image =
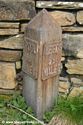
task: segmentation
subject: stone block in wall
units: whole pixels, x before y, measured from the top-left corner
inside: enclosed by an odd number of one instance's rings
[[[17,20],[28,19],[32,18],[35,14],[35,10],[34,1],[23,1],[25,2],[17,1],[19,2],[15,1],[0,1],[0,20]]]
[[[15,65],[14,63],[0,62],[0,88],[7,89],[14,89],[15,88],[17,84],[15,80],[16,76]]]
[[[63,34],[63,50],[65,55],[68,56],[73,56],[79,58],[83,58],[83,34],[71,34],[65,33],[67,34]]]
[[[21,32],[24,32],[26,27],[28,24],[29,23],[24,23],[22,24],[21,25]]]
[[[73,86],[79,87],[83,86],[83,76],[81,76],[81,79],[79,75],[77,78],[75,76],[71,78],[71,83],[72,81]]]
[[[16,63],[15,61],[16,69],[18,70],[22,68],[22,64],[21,61],[17,61]]]
[[[24,39],[23,38],[23,34],[19,34],[19,35],[14,36],[4,40],[0,41],[0,48],[11,49],[23,49],[23,45]]]
[[[60,71],[59,70],[60,74],[61,74],[63,70],[63,64],[65,60],[65,57],[61,57],[61,60]]]
[[[81,25],[83,25],[83,10],[79,11],[77,13],[77,22]]]
[[[59,26],[63,26],[72,25],[76,22],[75,17],[75,15],[71,13],[62,11],[52,11],[54,12],[50,12],[50,13],[55,20],[56,21],[61,25]]]
[[[61,58],[61,62],[65,61],[65,57],[62,56]]]
[[[78,2],[80,1],[76,2],[67,2],[61,1],[63,2],[59,1],[55,1],[49,0],[50,1],[45,0],[41,1],[43,0],[39,1],[37,0],[36,7],[39,8],[44,8],[57,9],[83,9],[83,2]]]
[[[71,97],[83,95],[83,87],[74,87],[70,93],[69,96],[73,96]]]
[[[83,58],[83,48],[79,50],[77,54],[77,58]]]
[[[15,61],[19,61],[20,60],[22,56],[22,52],[20,51],[18,51],[14,50],[16,51],[10,50],[2,50],[1,48],[0,53],[0,61],[12,61],[10,62]]]
[[[83,34],[83,26],[79,27],[80,26],[65,26],[67,27],[62,27],[62,31],[65,32],[73,33],[82,32]]]
[[[17,22],[0,22],[0,30],[2,27],[5,31],[5,27],[7,29],[19,29],[19,23]]]
[[[8,29],[4,28],[6,29],[0,29],[0,35],[15,35],[19,33],[19,29],[10,29],[6,28]]]
[[[6,1],[11,2],[13,1],[14,2],[19,2],[19,0],[2,0],[0,1],[8,2]],[[31,2],[29,1],[33,2],[35,0],[20,0],[22,2],[27,1]]]
[[[70,85],[68,81],[68,78],[62,77],[60,77],[59,84],[59,92],[62,93],[67,94],[67,93],[69,89]]]
[[[16,93],[14,89],[6,89],[0,88],[0,94],[3,95],[14,95]],[[10,97],[11,99],[11,96]]]
[[[83,75],[83,59],[77,59],[73,60],[68,60],[68,61],[65,65],[67,69],[67,72],[70,74],[74,74]]]

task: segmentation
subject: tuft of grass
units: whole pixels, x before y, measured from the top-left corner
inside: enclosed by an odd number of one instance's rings
[[[67,119],[67,120],[72,122],[73,124],[74,125],[74,124],[77,125],[83,125],[83,96],[78,96],[76,97],[71,97],[67,98],[67,99],[63,97],[59,97],[58,102],[58,103],[56,106],[55,104],[53,108],[50,112],[46,112],[44,115],[44,118],[45,122],[49,122],[52,118],[53,116],[57,116],[60,115],[63,119]]]

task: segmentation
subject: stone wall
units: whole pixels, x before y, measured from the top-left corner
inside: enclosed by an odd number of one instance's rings
[[[16,0],[4,0],[0,1],[0,93],[4,92],[8,92],[6,91],[7,89],[9,94],[9,90],[15,89],[17,87],[18,83],[16,79],[17,78],[16,76],[21,70],[22,66],[22,62],[23,44],[23,40],[24,42],[23,35],[23,26],[26,22],[27,25],[31,18],[33,18],[35,15],[36,14],[35,9],[34,1],[29,1],[29,0],[22,2],[24,0],[22,0],[19,2]]]
[[[38,11],[42,9],[42,8],[46,8],[56,21],[61,25],[63,33],[63,47],[61,71],[60,78],[59,91],[62,93],[73,95],[78,95],[83,94],[83,3],[79,2],[65,2],[67,3],[61,2],[40,2],[38,1],[36,5]],[[2,0],[2,3],[0,0],[0,91],[8,89],[11,90],[11,89],[15,89],[18,84],[17,80],[16,79],[16,74],[20,72],[22,67],[23,41],[23,37],[24,31],[26,26],[32,17],[33,18],[35,15],[35,4],[33,0],[25,0],[21,0],[19,3],[17,0],[13,1],[9,0],[8,3],[6,0]]]
[[[50,11],[49,12],[57,22],[61,25],[63,33],[63,45],[62,62],[61,73],[60,78],[59,91],[68,95],[73,95],[71,96],[83,94],[83,3],[81,2],[56,2],[42,1],[38,1],[36,5],[36,6],[38,10],[42,8],[46,8]]]

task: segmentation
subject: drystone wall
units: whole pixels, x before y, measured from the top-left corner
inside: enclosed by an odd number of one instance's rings
[[[39,11],[43,8],[47,8],[47,9],[54,19],[61,25],[63,33],[63,49],[62,58],[61,63],[62,61],[61,70],[59,87],[59,91],[64,94],[77,95],[83,94],[83,3],[79,2],[65,2],[67,3],[61,2],[53,2],[37,1],[36,6],[37,12]],[[16,76],[22,69],[22,60],[24,36],[24,32],[25,28],[28,23],[35,15],[36,14],[35,9],[35,4],[33,0],[21,0],[20,2],[16,0],[10,1],[12,0],[4,0],[0,1],[0,92],[4,92],[7,90],[11,92],[11,90],[16,88],[18,84],[17,79],[16,81]]]
[[[42,8],[46,8],[50,11],[49,12],[55,20],[56,21],[60,24],[62,28],[63,38],[63,47],[62,60],[62,64],[60,77],[59,90],[62,93],[64,93],[71,96],[79,95],[83,94],[83,3],[81,2],[66,2],[42,1],[37,1],[36,8],[37,6],[38,10]]]
[[[23,36],[23,26],[24,24],[29,22],[31,18],[33,18],[34,17],[36,13],[35,10],[35,6],[33,1],[29,1],[29,0],[23,2],[23,0],[19,1],[19,2],[16,0],[11,1],[13,0],[5,1],[7,0],[4,0],[0,1],[0,93],[6,92],[11,93],[13,92],[8,90],[14,90],[17,87],[18,83],[16,79],[16,75],[21,71],[22,63],[23,44],[24,41]]]

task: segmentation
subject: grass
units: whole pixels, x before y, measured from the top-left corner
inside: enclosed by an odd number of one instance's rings
[[[44,116],[44,118],[45,122],[49,122],[52,118],[54,116],[59,116],[60,115],[63,119],[67,119],[67,121],[71,121],[73,125],[83,125],[83,96],[76,96],[78,97],[73,97],[67,98],[67,99],[63,97],[59,97],[57,107],[55,104],[53,108],[50,112],[46,112]]]
[[[67,100],[65,97],[61,97],[61,95],[58,99],[58,103],[56,107],[55,103],[54,106],[51,111],[45,113],[43,119],[45,123],[49,123],[53,116],[54,117],[59,116],[63,119],[67,119],[65,120],[72,122],[72,125],[83,125],[83,96],[72,97],[68,97]],[[17,93],[12,96],[0,95],[0,120],[1,124],[3,120],[6,121],[31,121],[35,122],[34,120],[25,114],[17,110],[10,107],[7,107],[7,103],[9,103],[25,111],[33,116],[35,116],[33,111],[32,111],[31,107],[27,106],[27,105],[24,99],[20,94]],[[36,125],[40,125],[37,123],[33,124]],[[31,123],[27,125],[32,125]],[[4,125],[8,125],[7,124],[4,124]],[[12,124],[8,124],[9,125],[10,125]],[[28,124],[23,124],[26,125]]]
[[[2,125],[2,121],[6,121],[4,122],[8,121],[12,121],[10,122],[15,121],[19,121],[17,122],[21,121],[19,122],[23,121],[21,122],[26,121],[31,122],[35,122],[35,125],[40,125],[38,123],[31,118],[25,114],[17,110],[12,108],[13,107],[9,107],[8,108],[7,103],[9,103],[23,110],[24,111],[25,111],[33,116],[34,116],[34,112],[32,111],[31,107],[27,106],[27,105],[24,99],[20,94],[17,93],[12,96],[0,95],[0,125]],[[28,124],[28,125],[32,125],[33,124],[29,123]],[[3,125],[7,125],[8,124],[4,123]],[[11,125],[11,123],[9,124],[8,125]],[[27,122],[26,124],[23,125],[27,125]],[[13,123],[12,125],[15,125]]]

